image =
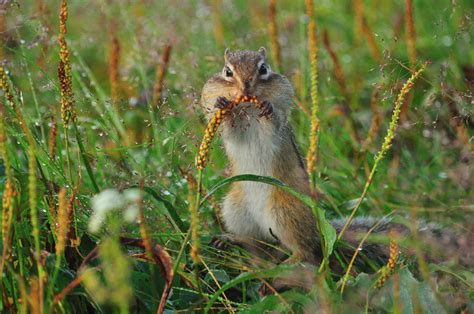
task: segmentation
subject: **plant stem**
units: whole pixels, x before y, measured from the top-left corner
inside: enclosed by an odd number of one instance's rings
[[[75,133],[79,148],[81,156],[82,159],[89,177],[95,192],[97,194],[100,190],[95,180],[92,169],[87,158],[80,134],[77,125],[76,121],[73,121],[73,125],[74,127]]]

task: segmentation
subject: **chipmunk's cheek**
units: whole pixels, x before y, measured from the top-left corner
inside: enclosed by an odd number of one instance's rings
[[[230,92],[230,97],[228,98],[233,99],[234,99],[238,97],[239,96],[241,96],[241,92],[239,90],[235,89],[231,94]]]
[[[271,92],[263,85],[264,86],[259,86],[255,91],[255,96],[257,96],[260,102],[261,101],[270,101],[271,103]]]

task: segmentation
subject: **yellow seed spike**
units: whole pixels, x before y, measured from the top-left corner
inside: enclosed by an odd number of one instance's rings
[[[380,277],[379,278],[376,283],[376,288],[381,288],[389,278],[392,274],[395,268],[396,264],[398,260],[399,251],[398,246],[395,240],[392,238],[390,241],[390,254],[389,259],[386,265],[382,268]]]
[[[229,106],[229,108],[216,110],[214,116],[210,119],[203,137],[196,160],[196,164],[197,168],[201,170],[205,167],[210,146],[210,142],[211,143],[220,125],[223,121],[226,115],[230,114],[230,109],[236,106],[242,102],[250,102],[255,104],[259,104],[257,96],[237,96],[234,100]]]

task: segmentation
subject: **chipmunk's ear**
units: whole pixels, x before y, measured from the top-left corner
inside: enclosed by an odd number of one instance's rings
[[[232,53],[229,48],[226,48],[224,54],[224,60],[227,61],[229,57]]]
[[[265,48],[263,47],[261,47],[258,49],[258,53],[262,56],[264,57],[262,58],[266,58],[266,54],[267,52]]]

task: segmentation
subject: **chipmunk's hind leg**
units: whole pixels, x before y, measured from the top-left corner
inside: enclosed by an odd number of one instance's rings
[[[302,253],[298,251],[294,251],[296,252],[293,252],[291,256],[290,256],[281,263],[283,264],[295,264],[301,262],[302,262],[304,257]]]
[[[220,250],[226,250],[230,245],[243,246],[246,241],[240,238],[233,234],[229,233],[223,233],[225,234],[216,235],[211,239],[210,246]]]

